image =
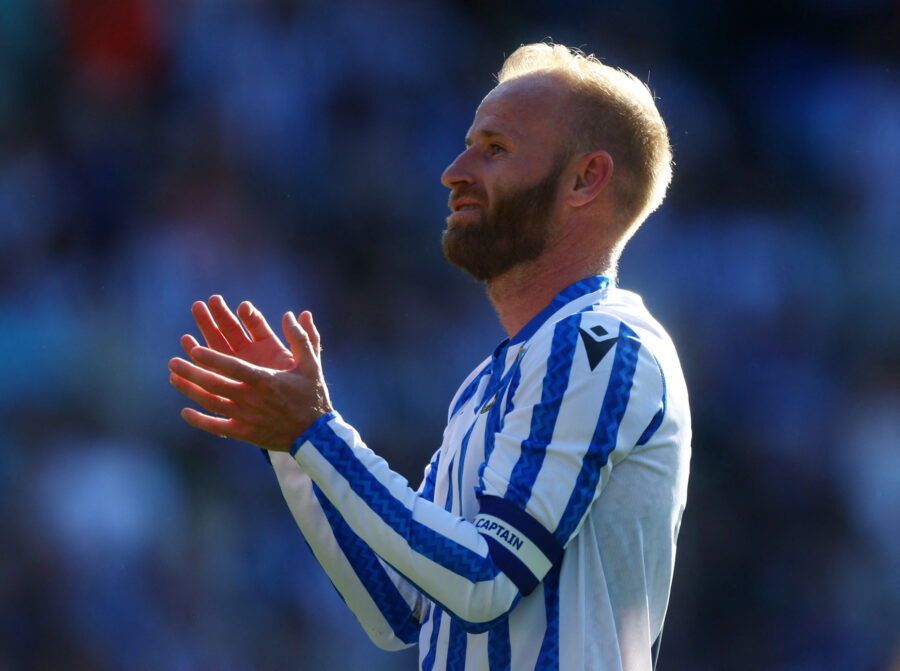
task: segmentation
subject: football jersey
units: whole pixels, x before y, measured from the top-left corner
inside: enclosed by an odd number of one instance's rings
[[[313,552],[374,643],[395,650],[418,643],[421,670],[580,669],[642,671],[652,669],[652,646],[661,633],[672,579],[677,535],[686,500],[691,431],[686,387],[673,343],[636,295],[599,276],[583,279],[562,291],[516,335],[500,344],[464,381],[450,403],[444,437],[416,491],[369,448],[336,411],[322,417],[296,441],[291,453],[270,453],[286,501]]]

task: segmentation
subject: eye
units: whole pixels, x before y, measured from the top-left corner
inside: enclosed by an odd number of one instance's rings
[[[506,153],[506,149],[502,145],[495,143],[489,144],[489,155],[493,156],[504,153]]]

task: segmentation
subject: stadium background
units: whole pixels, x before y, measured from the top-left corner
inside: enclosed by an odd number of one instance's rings
[[[622,260],[620,284],[640,291],[678,343],[692,394],[695,423],[693,473],[660,670],[876,670],[900,669],[900,194],[900,4],[883,0],[795,0],[785,3],[639,0],[617,3],[237,0],[2,0],[0,9],[0,436],[0,669],[412,669],[414,656],[382,654],[365,640],[297,534],[268,467],[255,449],[203,436],[177,418],[182,399],[167,383],[166,362],[191,324],[190,302],[220,291],[233,306],[249,297],[269,315],[310,307],[318,315],[334,402],[375,448],[414,482],[440,437],[447,402],[458,381],[503,337],[479,286],[443,263],[438,242],[447,204],[439,173],[459,150],[473,111],[506,54],[522,43],[548,38],[582,47],[649,80],[671,129],[678,167],[670,198],[635,239]]]

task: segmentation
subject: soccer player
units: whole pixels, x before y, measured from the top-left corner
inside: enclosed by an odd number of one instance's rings
[[[618,258],[627,240],[663,199],[672,171],[667,131],[648,89],[634,77],[560,45],[534,44],[517,49],[504,63],[497,85],[479,105],[462,151],[443,174],[451,211],[442,242],[448,260],[484,282],[508,337],[464,380],[451,401],[443,439],[416,491],[371,450],[331,405],[320,362],[320,338],[309,312],[284,314],[282,326],[289,348],[282,345],[259,311],[245,301],[234,315],[218,295],[192,308],[207,347],[186,335],[181,341],[191,360],[171,360],[172,384],[207,411],[185,408],[183,418],[200,429],[265,447],[291,512],[320,563],[374,642],[387,650],[418,644],[421,670],[642,670],[652,668],[670,592],[677,536],[686,498],[690,443],[687,390],[672,342],[634,293],[617,288],[614,279]]]

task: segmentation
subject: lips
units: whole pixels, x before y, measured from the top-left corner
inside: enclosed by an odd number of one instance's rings
[[[468,199],[457,199],[451,203],[451,209],[453,212],[457,212],[469,210],[480,209],[481,205],[477,201]]]

